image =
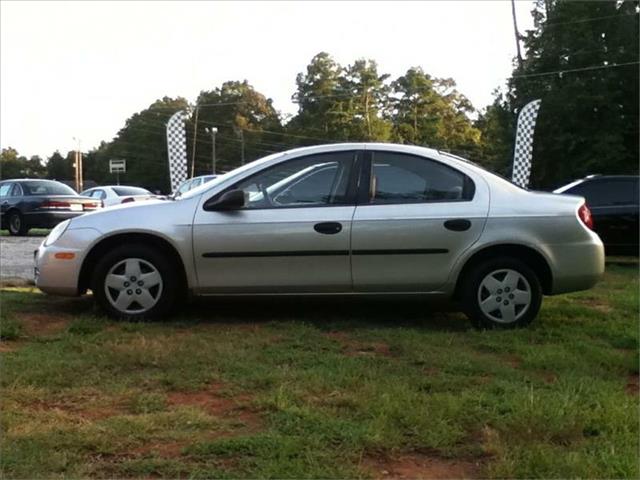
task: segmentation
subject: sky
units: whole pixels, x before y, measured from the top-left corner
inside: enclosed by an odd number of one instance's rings
[[[296,114],[296,105],[291,102],[296,77],[319,51],[327,51],[344,67],[360,58],[376,59],[380,72],[397,77],[417,65],[433,76],[454,78],[460,91],[479,109],[491,103],[493,89],[506,83],[516,53],[510,1],[477,1],[351,2],[119,2],[115,1],[53,2],[0,2],[0,147],[14,147],[21,155],[49,157],[56,149],[63,153],[76,148],[78,139],[83,152],[95,147],[102,141],[110,141],[123,126],[127,118],[164,96],[183,96],[193,103],[201,90],[212,90],[228,80],[248,80],[256,89],[274,101],[275,108],[284,114]],[[532,0],[515,2],[520,32],[532,28]]]

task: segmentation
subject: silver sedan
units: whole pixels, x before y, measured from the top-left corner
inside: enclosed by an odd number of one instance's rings
[[[112,316],[126,319],[150,318],[168,314],[187,295],[415,295],[456,301],[478,327],[509,327],[526,325],[537,316],[543,296],[591,288],[604,272],[603,244],[593,230],[589,211],[583,198],[526,191],[460,157],[421,147],[386,144],[339,144],[301,148],[269,156],[244,166],[169,201],[151,201],[128,206],[123,216],[119,206],[66,221],[54,229],[36,252],[36,285],[47,294],[79,295],[91,290],[98,303]]]

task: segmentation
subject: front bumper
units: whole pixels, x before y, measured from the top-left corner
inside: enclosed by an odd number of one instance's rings
[[[34,253],[34,264],[35,285],[45,293],[67,296],[79,296],[79,280],[82,264],[92,244],[99,238],[100,234],[97,230],[88,228],[82,229],[68,230],[53,244],[45,247],[44,241]],[[55,254],[66,254],[59,258]],[[69,254],[73,254],[73,258],[69,258]]]

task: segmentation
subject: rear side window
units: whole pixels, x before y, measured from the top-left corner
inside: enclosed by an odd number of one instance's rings
[[[370,204],[426,203],[431,202],[445,202],[470,200],[473,196],[473,183],[467,176],[457,170],[437,162],[425,158],[409,155],[390,152],[374,152],[371,173],[369,199]]]
[[[608,206],[637,205],[639,197],[638,190],[638,181],[635,179],[604,179],[600,180],[590,180],[582,183],[565,192],[578,195],[584,196],[589,207]]]
[[[9,192],[12,186],[12,184],[10,183],[6,183],[1,185],[0,186],[0,197],[4,197],[9,196]]]

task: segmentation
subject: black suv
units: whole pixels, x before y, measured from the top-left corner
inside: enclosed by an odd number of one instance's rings
[[[639,195],[640,177],[623,175],[607,176],[594,175],[576,181],[557,189],[554,193],[572,194],[585,197],[588,206],[591,211],[594,222],[594,228],[604,243],[607,254],[638,255],[639,243]]]

